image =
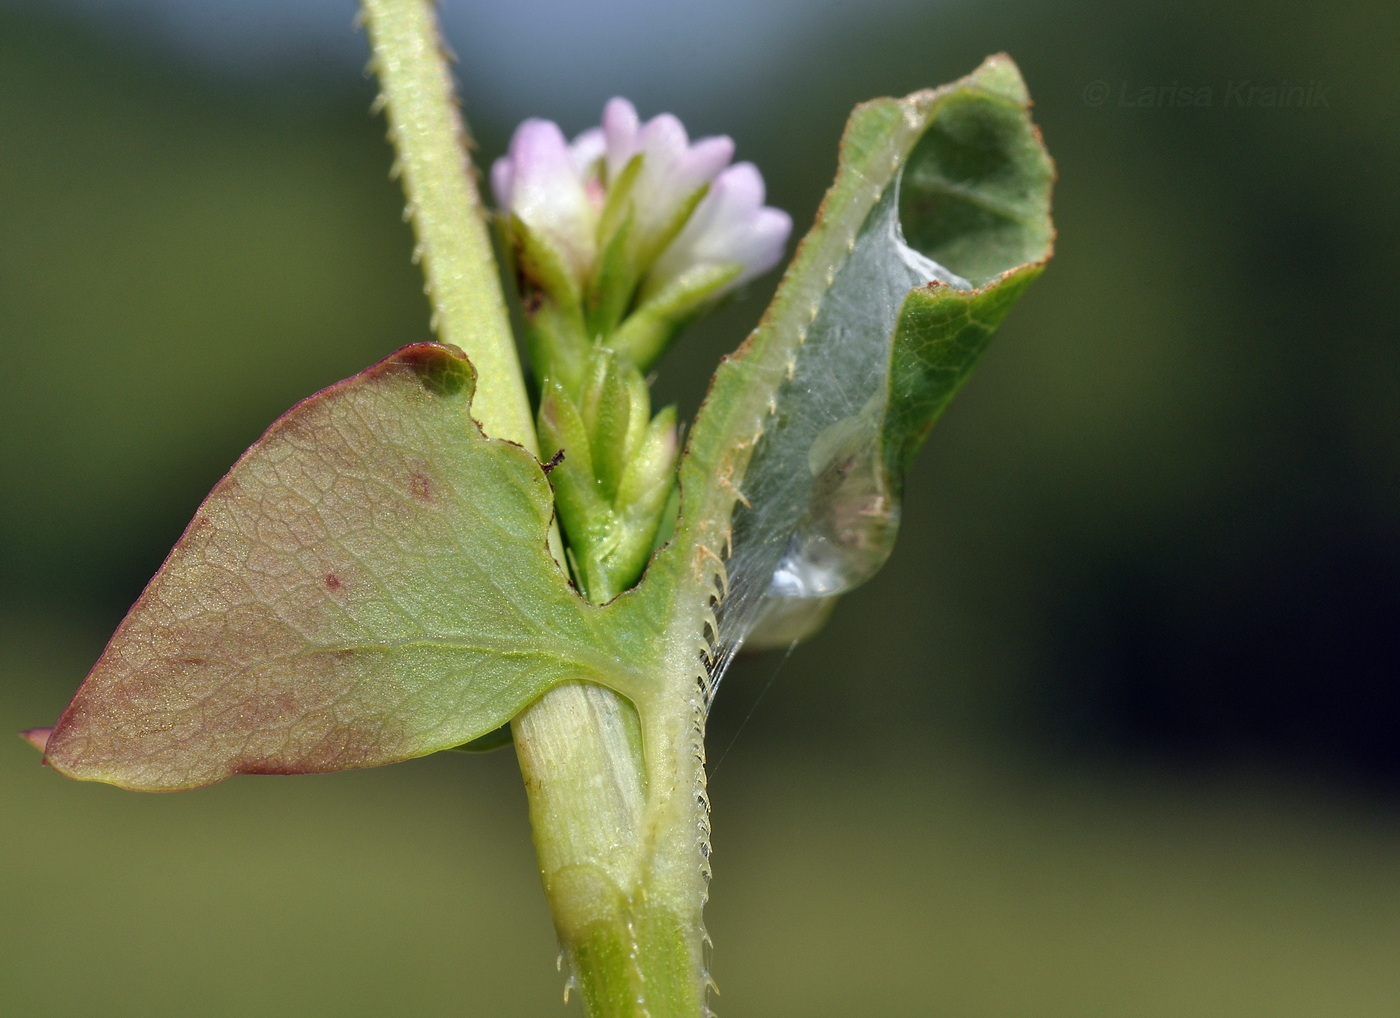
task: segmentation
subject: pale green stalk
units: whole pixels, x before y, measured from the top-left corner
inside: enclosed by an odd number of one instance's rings
[[[432,3],[427,0],[363,0],[363,11],[384,106],[407,201],[405,216],[412,221],[417,243],[414,256],[422,262],[435,330],[441,341],[466,351],[479,377],[471,411],[488,435],[515,441],[537,455],[537,440],[484,213],[469,154],[472,142],[462,118]]]
[[[649,802],[638,719],[631,703],[608,688],[580,682],[555,687],[513,720],[515,744],[527,791],[543,881],[561,939],[591,1018],[695,1018],[704,1012],[704,979],[697,939],[702,898],[689,888],[676,903],[674,893],[704,879],[697,872],[652,892],[658,862],[676,855],[688,869],[704,810],[690,799],[695,780],[687,777],[665,793],[653,788]],[[433,7],[429,0],[363,0],[363,9],[408,205],[439,338],[466,351],[478,374],[472,413],[489,436],[515,441],[538,455],[538,444],[469,153],[470,140],[459,110]],[[675,744],[649,747],[652,759],[687,755],[685,722],[659,740]],[[679,833],[685,851],[671,852],[654,840]],[[657,823],[659,817],[680,814],[681,825]],[[550,540],[560,562],[557,529]]]

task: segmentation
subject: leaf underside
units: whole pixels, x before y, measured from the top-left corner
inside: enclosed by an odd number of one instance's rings
[[[493,731],[553,684],[617,670],[617,656],[599,610],[578,597],[546,549],[553,493],[538,462],[520,447],[485,437],[469,416],[474,377],[466,357],[454,348],[421,343],[300,403],[275,423],[217,485],[131,611],[47,740],[46,761],[66,775],[148,790],[192,788],[238,773],[318,772],[383,764],[456,746]]]
[[[961,81],[899,99],[877,99],[855,109],[843,137],[837,176],[761,324],[737,354],[722,365],[692,432],[682,477],[683,534],[694,521],[697,544],[726,548],[727,595],[720,609],[716,675],[739,645],[782,645],[809,634],[830,613],[830,599],[873,576],[890,554],[898,524],[904,477],[911,456],[975,365],[1005,313],[1050,258],[1054,232],[1049,211],[1054,169],[1029,115],[1029,96],[1012,60],[998,54]]]

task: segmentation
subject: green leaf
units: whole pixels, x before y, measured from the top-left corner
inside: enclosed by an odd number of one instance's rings
[[[468,753],[489,753],[513,744],[513,735],[510,725],[506,724],[471,741],[460,746],[452,747],[452,751]]]
[[[1009,57],[994,56],[961,82],[899,99],[878,99],[855,109],[843,139],[837,176],[759,328],[739,352],[720,367],[694,427],[681,470],[681,517],[670,554],[726,589],[713,639],[718,674],[733,651],[769,615],[774,621],[773,639],[789,640],[807,634],[829,612],[829,599],[870,577],[888,557],[897,528],[905,467],[913,452],[977,360],[1002,316],[1050,256],[1053,233],[1048,206],[1054,170],[1030,118],[1025,86]],[[697,565],[723,556],[725,571]]]
[[[1043,263],[1031,263],[1005,273],[996,283],[974,291],[956,290],[943,284],[912,290],[903,304],[892,346],[889,379],[890,398],[883,426],[884,467],[891,479],[900,479],[937,418],[970,374],[1008,310],[1043,270]]]
[[[277,421],[214,489],[118,631],[48,739],[46,760],[66,775],[150,790],[198,787],[237,773],[315,772],[376,765],[455,747],[494,731],[553,684],[578,678],[627,686],[632,653],[615,641],[604,611],[588,604],[573,590],[545,547],[552,495],[540,464],[519,446],[485,437],[469,415],[475,375],[461,351],[432,343],[407,347],[377,365],[302,402]]]
[[[1050,254],[1054,232],[1049,213],[1049,194],[1054,172],[1038,131],[1030,124],[1027,91],[1009,58],[994,58],[940,103],[926,130],[908,156],[902,175],[899,216],[907,242],[916,250],[980,286],[1018,265],[1043,262]]]

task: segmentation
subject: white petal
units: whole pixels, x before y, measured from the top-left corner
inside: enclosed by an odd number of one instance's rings
[[[778,264],[785,252],[787,242],[792,230],[792,221],[790,215],[784,211],[769,206],[759,210],[738,247],[739,260],[745,263],[747,267],[734,282],[736,286],[765,273]]]
[[[605,139],[607,154],[607,170],[609,182],[616,179],[636,152],[638,147],[637,139],[639,120],[635,107],[625,99],[616,96],[605,105],[602,121],[602,129]]]
[[[725,135],[701,139],[677,160],[670,183],[683,197],[688,196],[701,186],[715,180],[717,175],[729,165],[734,153],[734,142]]]
[[[762,205],[765,193],[761,173],[750,163],[740,163],[726,169],[718,176],[684,228],[656,262],[647,284],[649,290],[656,292],[696,264],[738,264],[742,269],[727,289],[735,287],[773,267],[782,256],[791,228],[791,219],[786,213]]]
[[[510,146],[511,184],[508,208],[538,234],[554,242],[580,275],[587,272],[594,254],[595,212],[575,167],[573,156],[558,125],[546,120],[526,120],[516,131]]]
[[[706,198],[706,202],[712,205],[713,224],[710,230],[724,232],[742,228],[762,205],[765,194],[764,184],[760,173],[752,163],[744,162],[730,167],[718,176]]]
[[[727,165],[733,154],[733,142],[727,137],[706,138],[692,146],[680,121],[670,114],[661,114],[649,121],[640,131],[638,141],[643,158],[641,170],[632,196],[639,238],[645,247],[672,225],[683,204],[708,183]]]
[[[606,154],[606,141],[602,129],[595,127],[580,133],[570,144],[571,155],[576,169],[582,179],[587,179],[592,173],[598,160]]]
[[[678,118],[668,113],[663,113],[651,119],[637,134],[637,146],[654,167],[668,167],[684,155],[689,145],[688,135]]]

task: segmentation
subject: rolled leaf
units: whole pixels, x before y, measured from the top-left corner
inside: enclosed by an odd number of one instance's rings
[[[990,58],[969,77],[939,89],[865,103],[854,111],[843,139],[837,176],[759,328],[738,353],[721,366],[694,427],[682,467],[678,557],[724,561],[709,571],[724,591],[713,639],[712,681],[741,642],[789,642],[806,634],[829,613],[829,600],[872,576],[890,554],[898,524],[904,472],[913,452],[976,362],[1007,309],[1050,258],[1053,233],[1048,206],[1054,169],[1029,116],[1029,98],[1015,65],[1004,55]]]

